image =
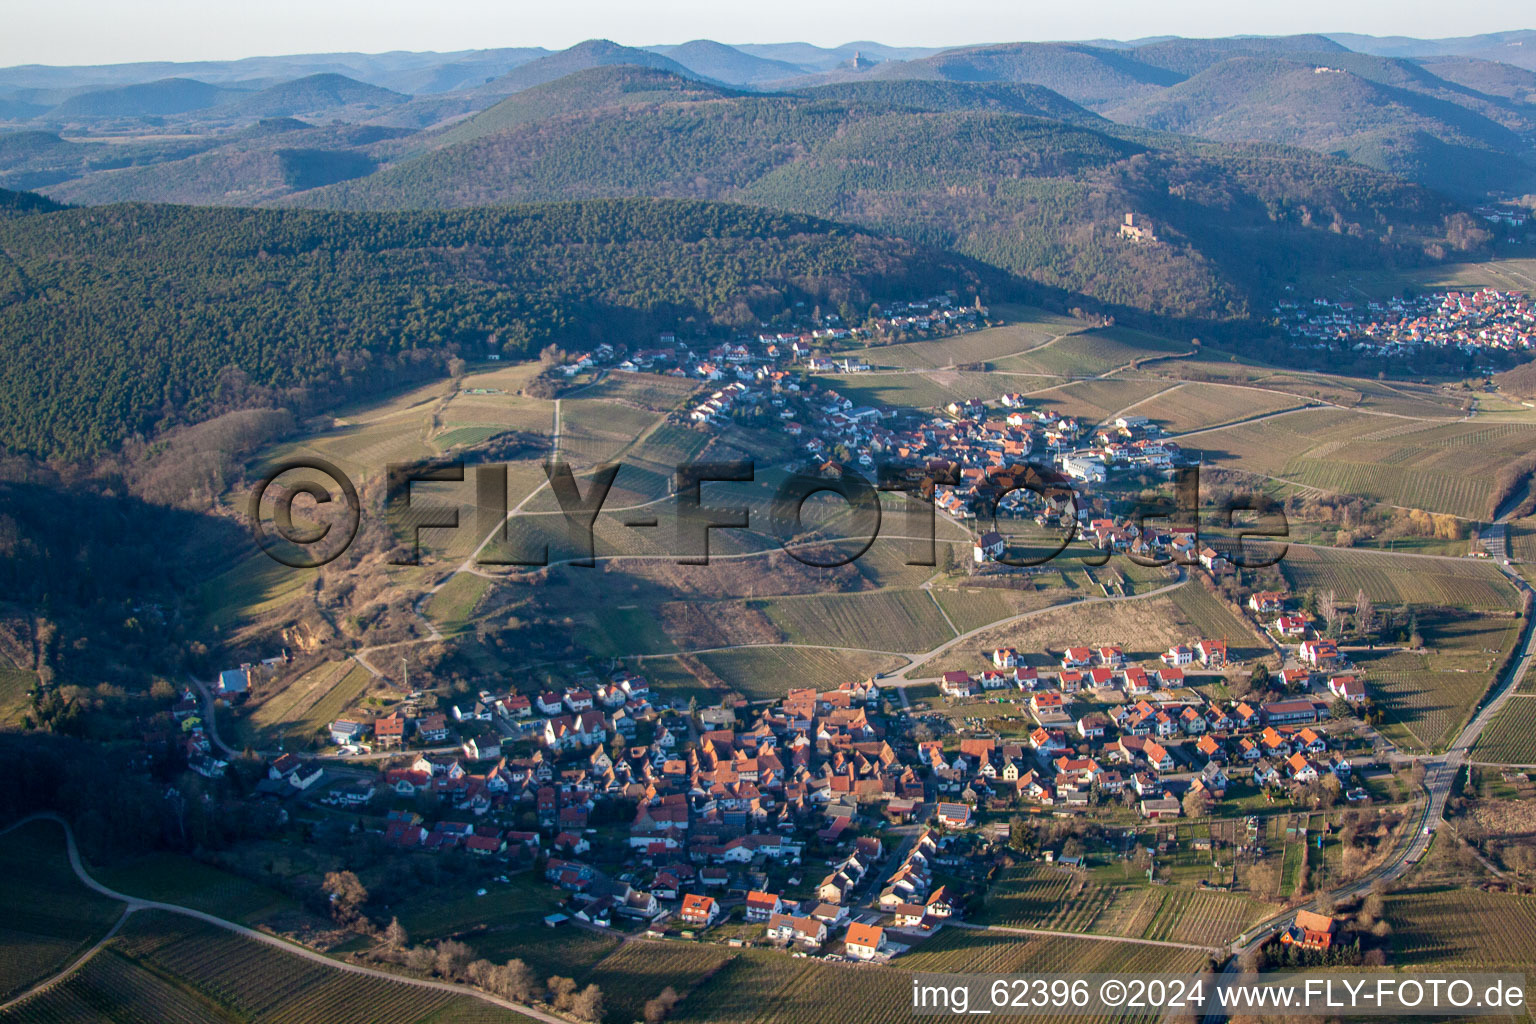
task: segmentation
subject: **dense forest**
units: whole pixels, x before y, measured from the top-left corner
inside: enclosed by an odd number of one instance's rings
[[[650,200],[620,200],[445,212],[373,214],[132,205],[49,210],[47,202],[0,192],[0,244],[0,357],[8,368],[0,400],[0,438],[9,451],[47,458],[79,459],[99,455],[123,441],[246,406],[269,405],[305,411],[357,390],[442,373],[454,356],[531,355],[550,342],[577,348],[600,338],[630,339],[689,320],[747,325],[804,300],[836,305],[947,287],[970,293],[1010,287],[1005,277],[962,258],[811,218],[732,205]]]
[[[361,177],[292,196],[282,202],[316,208],[414,209],[636,194],[739,201],[847,221],[965,254],[1047,287],[1162,316],[1228,319],[1248,316],[1283,286],[1309,273],[1353,266],[1419,262],[1445,240],[1456,205],[1421,187],[1337,158],[1277,145],[1222,146],[1110,123],[1037,85],[871,80],[776,95],[710,94],[691,82],[663,91],[660,72],[608,67],[542,86],[536,102],[518,96],[444,133],[440,145]],[[1158,244],[1128,244],[1116,231],[1127,211],[1149,217],[1157,224]],[[617,102],[630,85],[653,102]]]

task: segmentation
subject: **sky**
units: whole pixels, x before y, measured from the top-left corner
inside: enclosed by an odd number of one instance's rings
[[[1500,0],[1465,5],[1436,0],[1086,0],[1074,3],[1032,0],[895,0],[840,2],[836,0],[774,0],[768,3],[718,0],[259,0],[6,0],[1,5],[0,64],[87,64],[153,60],[216,60],[265,55],[346,51],[453,50],[511,46],[563,47],[597,36],[632,45],[666,44],[706,37],[729,43],[802,41],[829,46],[856,40],[874,40],[893,45],[947,46],[1001,41],[1334,32],[1441,37],[1532,27],[1529,3]]]

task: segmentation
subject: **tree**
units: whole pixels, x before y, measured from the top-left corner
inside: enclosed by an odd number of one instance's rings
[[[1319,614],[1324,618],[1327,624],[1327,632],[1333,636],[1336,632],[1340,611],[1334,591],[1330,589],[1324,592],[1319,596],[1318,603]]]
[[[645,1003],[643,1014],[645,1024],[660,1024],[671,1012],[679,1000],[678,993],[670,986],[666,986],[659,995]]]
[[[1373,604],[1362,588],[1357,593],[1355,600],[1355,621],[1357,634],[1365,635],[1375,632],[1375,617]]]
[[[363,906],[367,903],[369,895],[366,889],[352,871],[343,871],[327,873],[324,879],[323,888],[330,898],[332,915],[339,924],[348,925],[356,923],[361,916]]]
[[[462,976],[466,968],[474,958],[473,950],[465,943],[455,940],[445,940],[438,943],[435,948],[434,967],[435,972],[445,979],[456,980]]]
[[[1009,821],[1009,846],[1016,851],[1024,851],[1028,845],[1027,827],[1022,817],[1015,815]]]
[[[1182,807],[1184,815],[1191,818],[1198,818],[1206,816],[1210,809],[1210,799],[1208,794],[1202,789],[1191,788],[1185,795],[1182,802]]]
[[[577,1018],[597,1024],[602,1020],[604,1013],[603,997],[600,988],[595,984],[590,984],[572,997],[570,1010]]]
[[[514,958],[507,961],[504,967],[505,974],[504,978],[505,994],[514,1001],[522,1003],[530,1003],[539,997],[539,984],[536,976],[530,967],[522,960]]]
[[[397,917],[392,917],[389,925],[385,930],[383,938],[386,947],[392,951],[398,951],[405,948],[410,944],[406,929],[400,923]]]
[[[548,985],[550,1002],[557,1010],[565,1011],[570,1009],[577,990],[576,982],[570,978],[556,975],[549,978]]]

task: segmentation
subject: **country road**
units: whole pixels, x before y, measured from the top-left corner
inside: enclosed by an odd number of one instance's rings
[[[126,904],[123,915],[106,936],[64,970],[37,984],[0,1006],[1,1012],[66,979],[88,961],[118,930],[130,914],[141,911],[160,911],[191,918],[223,929],[332,969],[401,984],[475,998],[487,1003],[522,1014],[547,1024],[572,1024],[568,1020],[529,1006],[506,1000],[470,986],[403,976],[372,968],[340,961],[273,935],[191,908],[171,903],[144,899],[119,892],[100,883],[87,872],[79,855],[72,829],[65,819],[50,813],[28,815],[0,831],[0,836],[33,821],[45,820],[54,822],[64,829],[70,866],[82,884],[101,895]]]

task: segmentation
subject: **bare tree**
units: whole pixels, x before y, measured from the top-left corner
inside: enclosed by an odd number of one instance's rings
[[[1374,606],[1362,588],[1357,593],[1355,600],[1355,620],[1357,633],[1364,635],[1374,632],[1375,626]]]
[[[1330,589],[1318,596],[1318,610],[1325,620],[1329,634],[1335,634],[1340,613],[1339,606],[1334,591]]]
[[[590,984],[572,997],[570,1009],[573,1015],[580,1019],[598,1024],[604,1016],[604,1008],[602,992],[596,984]]]

